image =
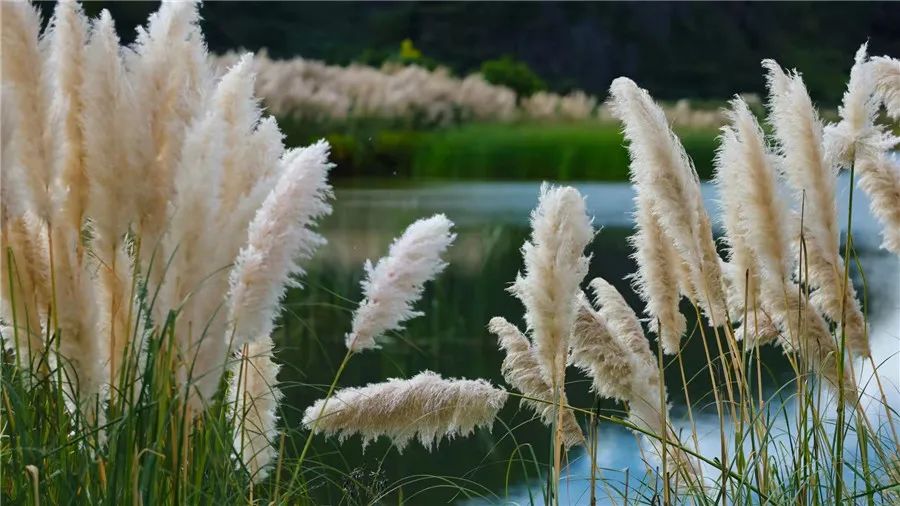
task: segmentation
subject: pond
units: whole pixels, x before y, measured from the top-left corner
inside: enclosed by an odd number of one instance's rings
[[[363,262],[384,255],[392,239],[415,219],[443,212],[454,222],[458,238],[446,256],[450,266],[428,289],[417,307],[426,314],[408,323],[406,331],[385,336],[382,348],[353,357],[339,385],[359,386],[393,377],[407,378],[427,368],[448,377],[484,378],[505,387],[499,368],[503,357],[486,326],[492,316],[503,316],[524,328],[521,304],[505,291],[523,264],[518,250],[529,233],[528,216],[537,201],[539,183],[438,183],[397,186],[378,181],[336,190],[335,211],[321,226],[329,242],[308,265],[303,288],[290,291],[282,328],[276,336],[284,369],[279,377],[284,393],[284,424],[297,428],[305,408],[324,395],[344,354],[344,334],[349,331],[351,314],[359,297]],[[442,442],[432,454],[414,442],[400,455],[383,440],[363,450],[357,437],[340,444],[335,439],[315,438],[312,458],[324,473],[331,468],[392,491],[386,503],[428,504],[470,501],[467,491],[487,502],[513,501],[518,503],[541,502],[541,482],[534,461],[549,462],[550,432],[512,397],[491,432],[480,430],[468,438]],[[879,249],[879,225],[870,214],[864,193],[854,191],[853,220],[854,239],[863,275],[854,270],[853,278],[859,292],[865,294],[876,362],[884,361],[881,377],[896,409],[900,366],[896,355],[900,345],[900,266],[896,257]],[[616,286],[639,313],[642,306],[625,277],[636,270],[626,238],[632,234],[632,190],[627,183],[574,183],[585,196],[596,227],[601,229],[590,247],[592,258],[588,280],[600,275]],[[691,379],[685,392],[677,364],[666,368],[673,422],[677,427],[688,427],[686,404],[690,399],[702,452],[718,455],[719,432],[702,343],[696,332],[685,340],[684,373]],[[611,424],[600,425],[598,465],[609,481],[640,480],[646,471],[637,438],[627,430]],[[584,453],[573,454],[562,485],[566,504],[587,502],[590,461]],[[793,374],[779,348],[763,348],[764,387],[772,392]],[[315,479],[311,482],[325,503],[339,503],[342,492],[364,499],[370,492],[348,484]],[[586,379],[571,367],[567,372],[569,399],[574,406],[592,408],[596,403]],[[704,184],[704,199],[713,219],[719,214],[714,187]],[[839,209],[846,209],[850,181],[844,176],[839,184]],[[599,407],[607,413],[621,413],[622,405],[605,401]],[[285,441],[288,455],[304,441]],[[694,310],[686,304],[682,310],[688,315]],[[597,492],[602,503],[608,491]]]

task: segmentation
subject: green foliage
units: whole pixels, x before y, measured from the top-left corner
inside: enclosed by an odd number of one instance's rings
[[[515,60],[508,55],[498,59],[485,61],[481,66],[480,71],[485,80],[493,84],[505,86],[515,91],[519,97],[527,97],[538,91],[546,89],[546,84],[526,63]]]
[[[332,158],[336,165],[334,176],[338,178],[361,177],[407,177],[435,179],[557,180],[628,181],[628,154],[618,125],[596,122],[543,124],[525,123],[495,124],[470,124],[450,128],[426,131],[408,129],[377,122],[356,124],[349,127],[325,126],[318,130],[305,123],[285,118],[278,121],[286,133],[288,145],[304,145],[324,136],[332,145]],[[710,129],[684,129],[676,129],[702,180],[711,178],[717,131]]]

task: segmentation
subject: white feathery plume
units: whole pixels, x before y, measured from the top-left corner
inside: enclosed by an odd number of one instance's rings
[[[593,309],[583,292],[579,297],[577,314],[571,337],[570,364],[574,365],[592,379],[591,389],[601,397],[625,400],[629,397],[631,378],[633,374],[632,365],[629,359],[630,352],[624,347],[618,336],[612,335],[606,320],[603,316]]]
[[[94,23],[86,50],[82,84],[84,151],[86,169],[90,175],[89,186],[89,212],[98,244],[95,248],[102,261],[109,262],[113,250],[121,244],[122,238],[137,214],[136,199],[138,192],[135,188],[142,186],[139,160],[135,159],[136,145],[147,142],[137,136],[143,133],[140,121],[135,121],[135,97],[120,54],[119,42],[112,19],[105,9]]]
[[[232,369],[233,378],[231,387],[228,391],[234,411],[236,427],[234,445],[254,482],[259,482],[268,475],[268,465],[272,463],[277,453],[274,446],[277,435],[276,425],[278,404],[283,395],[277,387],[277,375],[281,367],[272,360],[273,341],[268,336],[247,345],[246,352]]]
[[[785,75],[774,61],[766,60],[762,63],[767,70],[771,90],[769,103],[770,117],[784,162],[785,179],[793,191],[797,202],[803,202],[803,229],[806,246],[809,278],[807,282],[816,289],[811,296],[811,303],[834,322],[841,322],[840,328],[845,330],[847,347],[853,355],[868,356],[869,350],[866,322],[850,280],[844,280],[845,266],[839,252],[839,231],[836,208],[836,168],[825,155],[823,144],[823,128],[799,74]]]
[[[767,207],[775,202],[765,202],[766,195],[777,198],[773,187],[762,192],[755,186],[748,186],[747,178],[764,177],[756,183],[762,186],[772,181],[765,177],[769,155],[766,149],[763,133],[746,103],[738,98],[731,102],[732,107],[728,115],[731,125],[722,128],[721,142],[715,161],[715,182],[720,191],[720,203],[725,231],[725,240],[728,246],[728,262],[725,270],[730,283],[728,297],[733,319],[742,321],[744,332],[735,333],[738,338],[748,337],[752,343],[763,344],[775,337],[777,332],[767,314],[762,310],[760,298],[760,271],[753,246],[748,235],[751,227],[778,226],[771,237],[780,238],[787,237],[782,224],[766,214],[771,210]],[[781,263],[782,268],[790,270],[788,259],[773,253],[765,256],[765,261],[776,261]],[[768,219],[761,223],[750,221],[750,211],[756,209],[755,219]],[[777,208],[772,212],[779,214]]]
[[[882,154],[879,156],[860,160],[856,168],[860,187],[869,195],[872,212],[883,225],[882,235],[883,239],[882,247],[900,256],[900,165],[886,154]]]
[[[525,274],[519,273],[510,291],[519,298],[525,307],[525,320],[530,331],[539,368],[546,383],[562,391],[564,384],[565,363],[568,350],[568,340],[576,315],[575,301],[580,289],[579,284],[587,273],[589,259],[584,252],[594,233],[582,196],[574,187],[553,187],[545,183],[541,187],[538,205],[531,215],[532,237],[522,245]]]
[[[173,190],[174,172],[181,153],[185,131],[206,103],[206,94],[211,87],[212,77],[205,46],[198,24],[199,18],[197,2],[163,2],[158,11],[150,16],[146,30],[140,27],[128,64],[134,76],[135,92],[142,116],[148,120],[148,134],[152,148],[146,152],[151,158],[143,162],[148,168],[145,175],[148,191],[141,194],[142,201],[138,203],[141,213],[137,227],[141,240],[142,269],[147,270],[151,257],[158,266],[166,261],[153,255],[164,232],[168,215],[167,203]],[[163,267],[153,270],[154,284],[158,284],[162,277]]]
[[[249,226],[247,243],[238,256],[230,277],[229,304],[229,320],[233,326],[234,347],[240,348],[244,344],[270,335],[279,309],[279,303],[292,278],[304,273],[298,262],[309,258],[325,239],[312,229],[317,219],[332,212],[328,200],[331,196],[331,189],[327,182],[327,176],[332,164],[328,162],[329,146],[324,140],[308,147],[289,151],[285,156],[286,167],[276,186],[265,200]]]
[[[0,147],[0,231],[0,328],[5,347],[14,350],[19,360],[25,362],[36,361],[43,349],[41,325],[35,280],[39,273],[35,271],[36,266],[27,254],[33,249],[31,235],[23,214],[22,195],[11,188],[10,168],[14,161],[15,140],[13,134],[16,129],[16,115],[9,106],[1,107],[0,135],[3,141]],[[10,104],[12,91],[4,85],[1,98],[4,104]]]
[[[274,118],[267,117],[260,120],[261,113],[257,100],[252,93],[254,77],[251,57],[245,56],[223,78],[212,100],[212,106],[221,112],[224,120],[224,129],[219,133],[225,140],[224,153],[220,184],[221,206],[230,212],[217,214],[213,226],[223,230],[231,230],[235,233],[217,239],[217,249],[211,253],[213,264],[224,265],[231,263],[245,244],[248,228],[256,213],[284,172],[303,151],[295,150],[287,158],[284,151],[283,136]],[[212,282],[211,290],[219,292],[228,290],[227,279],[218,276]]]
[[[864,157],[871,158],[893,147],[900,140],[886,133],[883,127],[875,123],[880,101],[876,93],[876,84],[875,66],[867,61],[867,44],[864,43],[856,53],[849,80],[842,104],[838,109],[841,119],[838,123],[826,126],[824,130],[825,151],[829,161],[840,167],[847,167]]]
[[[221,138],[218,134],[222,127],[222,118],[213,108],[192,123],[185,133],[182,151],[175,172],[175,189],[170,205],[170,224],[161,244],[160,265],[166,266],[158,299],[153,306],[155,323],[160,327],[166,322],[169,311],[177,311],[173,333],[178,342],[178,349],[184,360],[177,372],[180,381],[186,381],[188,372],[202,352],[204,358],[217,363],[224,363],[226,356],[223,328],[218,335],[208,331],[210,321],[223,311],[217,307],[223,303],[223,293],[209,290],[210,277],[225,275],[220,271],[228,266],[209,264],[207,255],[216,249],[216,236],[224,233],[211,226],[219,209],[218,194],[215,190],[220,176],[220,167],[224,151]],[[214,392],[219,380],[215,374],[208,374],[210,381],[204,383],[201,397]],[[215,315],[204,312],[199,307],[213,298],[218,311]],[[198,376],[200,367],[195,369],[194,379]]]
[[[362,283],[364,298],[353,315],[352,330],[346,335],[345,342],[349,351],[356,352],[379,347],[376,339],[387,331],[401,329],[403,322],[423,314],[413,310],[413,305],[421,296],[426,282],[437,276],[447,265],[440,257],[457,237],[450,231],[453,223],[441,213],[427,219],[420,219],[409,226],[400,237],[395,240],[390,247],[388,255],[382,258],[373,266],[369,260],[365,265],[366,276]]]
[[[650,198],[646,193],[638,191],[635,200],[635,211],[636,233],[628,239],[634,250],[633,256],[637,264],[637,271],[632,275],[634,288],[646,305],[645,313],[649,320],[650,330],[657,334],[665,353],[671,354],[677,353],[680,347],[680,340],[686,329],[686,319],[679,309],[679,276],[673,265],[682,266],[682,262],[668,237],[664,234],[652,212]]]
[[[363,446],[386,435],[401,452],[414,437],[429,451],[445,437],[467,436],[479,427],[490,428],[507,398],[507,392],[494,387],[485,380],[445,379],[433,372],[425,371],[409,379],[393,379],[364,387],[342,389],[334,393],[333,398],[325,405],[325,399],[317,401],[307,409],[303,421],[304,425],[318,433],[337,434],[341,442],[356,433],[361,434]]]
[[[166,311],[180,307],[180,315],[176,322],[176,333],[183,342],[181,347],[193,368],[193,374],[200,396],[191,399],[199,402],[214,393],[227,355],[229,307],[223,293],[229,292],[230,277],[226,275],[248,237],[248,227],[256,212],[277,181],[275,177],[268,177],[265,185],[256,185],[250,191],[252,199],[234,199],[228,212],[218,212],[226,207],[223,200],[223,180],[234,175],[227,168],[250,162],[266,163],[259,171],[280,176],[291,162],[289,158],[278,160],[283,151],[280,134],[273,120],[265,122],[274,130],[275,147],[265,146],[265,156],[250,152],[255,158],[249,161],[245,155],[247,148],[237,150],[225,145],[225,132],[234,129],[233,110],[250,108],[256,111],[255,98],[233,91],[244,87],[242,83],[251,79],[245,63],[229,69],[210,95],[207,113],[187,128],[180,159],[175,168],[175,195],[171,208],[168,230],[162,242],[161,264],[171,261],[162,282],[162,303],[155,306],[157,321],[165,321]],[[255,134],[242,142],[254,149],[260,148]],[[269,335],[267,330],[258,334],[242,337],[243,342]],[[246,124],[246,135],[252,134],[252,124]],[[272,315],[258,314],[253,317],[264,319]],[[258,288],[264,291],[272,288],[267,286]],[[298,158],[299,150],[291,156]],[[305,158],[297,163],[309,162]]]
[[[235,346],[246,346],[247,352],[242,375],[233,374],[229,392],[235,395],[238,425],[236,432],[236,445],[241,451],[242,459],[256,482],[265,477],[267,464],[271,462],[274,452],[271,442],[275,433],[276,409],[281,393],[275,386],[278,367],[272,362],[270,333],[278,313],[278,304],[292,276],[303,273],[297,262],[309,258],[324,239],[312,230],[315,220],[331,211],[327,201],[331,194],[326,175],[332,165],[327,161],[329,146],[323,141],[306,148],[288,151],[278,164],[283,168],[273,169],[264,164],[259,168],[280,176],[277,184],[265,200],[249,226],[246,245],[241,249],[229,279],[229,319],[233,324],[232,332],[223,337]],[[281,138],[274,121],[267,121],[276,134],[273,138],[281,146]]]
[[[101,326],[100,333],[109,339],[110,378],[115,378],[129,341],[131,325],[129,318],[132,289],[130,258],[122,253],[125,235],[136,218],[138,209],[136,205],[141,191],[141,159],[138,155],[146,147],[145,132],[142,122],[135,120],[138,112],[132,87],[123,62],[113,20],[105,9],[94,23],[86,50],[81,92],[83,107],[82,123],[85,171],[89,174],[88,209],[92,226],[92,249],[99,262],[98,293],[102,302],[98,321]]]
[[[261,114],[257,101],[253,94],[255,78],[252,54],[246,54],[233,66],[222,80],[212,100],[211,106],[217,109],[223,117],[226,127],[221,133],[224,139],[224,147],[229,153],[224,159],[223,176],[220,182],[222,205],[227,208],[233,207],[243,195],[251,189],[258,174],[255,167],[251,166],[247,151],[248,146],[247,139],[252,134]]]
[[[870,65],[872,65],[876,89],[875,88],[876,95],[885,108],[889,117],[895,120],[900,120],[900,60],[884,56],[882,57],[872,57]]]
[[[721,164],[720,169],[729,170],[730,183],[742,191],[729,193],[721,203],[726,206],[735,206],[743,224],[743,238],[751,252],[751,257],[760,282],[760,303],[762,311],[778,331],[777,338],[779,343],[787,351],[804,351],[808,367],[822,372],[833,384],[837,384],[834,363],[837,348],[822,317],[800,294],[800,288],[790,280],[794,264],[792,260],[790,233],[787,229],[788,211],[784,202],[779,198],[777,177],[773,164],[777,159],[766,154],[761,130],[744,102],[733,101],[733,134],[726,131],[725,140],[730,150],[732,134],[751,155],[739,166]]]
[[[49,113],[49,101],[39,37],[41,20],[39,14],[31,4],[23,2],[4,2],[0,7],[0,49],[2,64],[4,137],[0,213],[2,217],[2,281],[3,308],[4,336],[12,344],[18,346],[17,353],[29,361],[36,361],[43,352],[42,325],[50,300],[46,221],[51,218],[52,206],[50,195],[53,176],[49,139],[45,126]]]
[[[590,363],[590,371],[597,371],[603,363],[616,365],[617,374],[607,369],[599,376],[592,376],[595,390],[603,395],[597,383],[615,385],[616,389],[605,389],[615,398],[628,403],[630,421],[636,426],[674,444],[680,444],[677,436],[669,423],[667,394],[656,360],[650,350],[648,341],[636,315],[616,289],[602,278],[596,278],[590,283],[598,310],[584,305],[584,330],[590,335],[616,342],[607,346],[599,346],[597,351],[617,353],[615,355],[583,356],[576,360],[584,365]],[[679,447],[667,446],[667,458],[683,473],[690,482],[698,482],[696,465]],[[662,443],[657,439],[645,435],[644,439],[653,447],[658,458],[662,458]],[[606,324],[606,334],[597,328]]]
[[[501,317],[493,317],[489,324],[489,330],[497,336],[500,348],[504,350],[506,355],[503,361],[501,370],[506,381],[523,395],[521,403],[530,407],[539,416],[545,425],[551,426],[558,421],[555,406],[556,402],[553,387],[543,379],[535,351],[528,339],[517,327]],[[563,443],[567,449],[585,443],[585,438],[572,409],[568,407],[564,390],[560,389],[559,405],[563,405],[562,420],[562,431]]]
[[[645,193],[653,214],[662,230],[671,241],[687,269],[688,279],[682,281],[681,291],[693,300],[704,312],[712,326],[725,325],[726,314],[719,259],[711,233],[711,228],[704,207],[697,174],[683,147],[669,126],[664,112],[652,99],[649,94],[627,78],[619,77],[610,86],[612,114],[623,123],[631,160],[631,179],[638,193]]]
[[[88,182],[84,164],[83,137],[81,118],[84,110],[81,96],[88,31],[88,22],[79,4],[71,0],[58,3],[44,38],[48,41],[47,72],[51,88],[50,111],[50,124],[55,130],[55,170],[56,180],[52,190],[54,203],[53,225],[68,236],[62,240],[79,242],[87,201]],[[73,244],[65,244],[66,249],[72,248]]]
[[[41,20],[35,8],[28,2],[3,2],[2,7],[2,30],[0,36],[2,47],[2,70],[5,100],[3,108],[12,108],[17,134],[13,137],[15,163],[4,166],[4,171],[12,171],[9,178],[14,190],[23,193],[19,198],[24,206],[22,211],[31,211],[42,220],[47,221],[51,215],[52,204],[50,194],[53,177],[50,143],[50,133],[44,129],[49,113],[49,101],[39,37]]]
[[[77,3],[66,1],[57,4],[44,39],[47,43],[47,73],[51,94],[48,129],[57,133],[53,160],[55,179],[52,189],[53,213],[50,224],[53,250],[54,302],[55,321],[60,340],[59,349],[64,361],[70,365],[69,375],[73,380],[77,375],[77,384],[69,387],[76,388],[82,399],[89,403],[92,396],[98,393],[107,379],[103,365],[109,352],[104,339],[98,339],[97,313],[95,304],[83,302],[98,300],[83,251],[81,234],[87,203],[88,181],[84,158],[84,138],[81,119],[84,113],[81,91],[83,81],[88,27],[88,21]],[[119,268],[129,266],[126,259]]]

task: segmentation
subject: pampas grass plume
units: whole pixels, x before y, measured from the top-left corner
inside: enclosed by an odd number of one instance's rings
[[[16,131],[13,139],[15,163],[10,166],[4,166],[3,170],[13,172],[11,179],[15,190],[22,193],[20,197],[25,209],[33,212],[43,220],[49,219],[51,214],[51,201],[50,194],[53,177],[51,158],[50,132],[45,131],[45,123],[49,114],[49,101],[43,54],[39,42],[41,18],[33,6],[26,2],[3,2],[2,9],[0,39],[2,46],[2,72],[4,88],[4,108],[12,108],[11,115],[15,121]]]
[[[554,187],[544,184],[541,188],[539,202],[531,217],[532,231],[531,240],[523,245],[522,250],[525,267],[525,275],[519,274],[510,291],[520,299],[525,307],[525,319],[531,333],[540,370],[546,382],[555,388],[561,388],[563,384],[565,361],[568,350],[568,339],[575,320],[575,302],[580,283],[587,272],[589,259],[584,254],[584,250],[593,237],[594,232],[586,211],[584,199],[578,191],[571,187]]]
[[[847,86],[842,103],[838,110],[841,119],[838,123],[826,126],[824,130],[824,138],[826,155],[830,161],[842,167],[846,167],[863,158],[873,158],[894,147],[900,140],[884,131],[884,127],[875,123],[881,101],[877,91],[878,83],[877,64],[867,60],[867,44],[863,44],[856,53]]]
[[[521,402],[535,411],[545,425],[552,426],[557,419],[555,394],[552,386],[543,378],[535,352],[528,339],[517,327],[500,317],[494,317],[489,323],[489,328],[498,338],[500,348],[504,350],[506,355],[501,366],[502,373],[506,381],[524,396]],[[584,435],[570,407],[562,406],[562,428],[563,444],[568,448],[585,443]],[[560,389],[560,398],[557,402],[561,405],[567,404],[564,390]]]
[[[882,57],[874,57],[871,61],[875,82],[877,96],[884,106],[889,116],[895,120],[900,120],[900,60],[884,56]]]
[[[631,158],[631,178],[643,205],[648,205],[660,228],[674,246],[687,270],[687,278],[681,280],[681,291],[701,307],[713,326],[724,325],[726,312],[719,260],[712,237],[710,224],[704,208],[698,177],[683,147],[669,126],[663,110],[655,103],[647,92],[628,79],[620,77],[614,80],[610,88],[610,104],[613,115],[624,124],[624,133]],[[670,342],[665,348],[670,354],[674,349]],[[645,295],[653,295],[652,291],[644,289]],[[677,329],[681,327],[678,323],[669,321]],[[651,254],[637,256],[649,259]]]
[[[649,329],[657,335],[665,353],[670,354],[677,353],[680,347],[680,340],[686,329],[686,319],[679,309],[680,298],[678,268],[673,268],[673,264],[680,266],[682,262],[669,239],[663,232],[653,214],[649,196],[639,191],[635,199],[635,210],[636,233],[628,239],[634,250],[633,256],[637,265],[637,270],[632,276],[634,288],[646,305],[645,313],[649,320]]]
[[[836,167],[825,154],[823,143],[823,128],[801,77],[797,74],[786,75],[773,61],[768,60],[763,63],[768,70],[768,81],[770,85],[770,117],[784,162],[785,179],[793,191],[797,202],[803,202],[803,228],[806,244],[809,277],[808,282],[816,289],[811,296],[811,303],[834,322],[841,322],[841,328],[845,329],[847,346],[854,355],[867,356],[869,351],[866,323],[851,283],[844,279],[845,266],[839,252],[839,232],[836,208]]]
[[[728,295],[734,319],[743,320],[746,336],[756,343],[762,344],[776,334],[768,315],[762,310],[760,288],[763,278],[779,280],[788,275],[793,264],[790,257],[788,233],[785,227],[788,212],[778,195],[775,172],[771,164],[774,160],[767,150],[761,128],[746,103],[738,98],[731,102],[731,109],[728,114],[730,125],[723,128],[715,163],[715,182],[719,190],[728,255],[727,270],[730,288]],[[744,333],[738,332],[737,337],[744,337]]]
[[[432,279],[448,265],[440,257],[457,236],[451,232],[452,222],[440,214],[427,219],[418,220],[409,226],[402,235],[393,242],[387,256],[382,258],[373,266],[368,260],[365,265],[366,276],[362,283],[364,299],[354,313],[351,332],[346,335],[345,343],[349,351],[357,352],[378,347],[376,339],[385,332],[402,328],[402,323],[423,314],[412,309],[413,304],[420,298],[426,282]]]
[[[401,452],[413,438],[430,450],[445,437],[468,436],[478,427],[490,428],[507,398],[507,393],[484,380],[444,379],[436,373],[425,371],[409,379],[390,379],[385,382],[359,387],[347,388],[337,391],[326,406],[325,399],[319,400],[306,410],[303,422],[306,427],[328,435],[337,434],[341,442],[356,433],[361,435],[364,446],[382,436],[387,436]]]
[[[667,421],[669,417],[666,390],[657,365],[637,316],[617,290],[603,278],[596,278],[590,282],[598,309],[595,313],[593,308],[586,308],[586,312],[596,315],[586,324],[588,332],[595,338],[609,337],[616,344],[602,347],[598,351],[616,352],[616,355],[579,356],[579,362],[591,364],[590,371],[601,374],[593,377],[595,390],[603,396],[602,389],[596,387],[598,383],[615,384],[616,388],[609,392],[610,396],[628,403],[630,421],[637,427],[675,443],[679,440]],[[668,446],[666,455],[691,482],[697,481],[697,468],[685,452],[674,446]],[[654,448],[657,456],[662,458],[662,445],[656,438],[644,437],[645,441]],[[595,328],[605,323],[608,331],[604,333]],[[604,363],[617,365],[601,371]]]
[[[297,261],[307,259],[325,240],[312,229],[316,219],[331,213],[329,201],[331,189],[327,182],[327,174],[332,165],[328,162],[329,146],[327,142],[321,141],[295,153],[288,153],[285,158],[290,160],[276,186],[263,203],[249,227],[247,243],[238,255],[230,279],[229,304],[229,318],[233,325],[234,347],[240,347],[245,343],[266,337],[271,333],[279,308],[279,304],[292,277],[304,273]]]
[[[900,165],[887,154],[882,154],[876,157],[861,160],[855,169],[859,179],[859,186],[869,195],[872,212],[882,224],[882,247],[900,256]]]

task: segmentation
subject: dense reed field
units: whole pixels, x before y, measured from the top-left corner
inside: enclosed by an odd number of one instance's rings
[[[325,142],[287,149],[279,123],[260,108],[253,55],[243,55],[221,72],[206,52],[195,3],[164,3],[130,47],[121,46],[109,12],[89,21],[76,3],[62,2],[42,34],[38,14],[29,3],[2,3],[2,243],[0,297],[2,360],[0,494],[14,504],[418,504],[426,490],[444,489],[448,500],[510,501],[510,495],[479,483],[478,475],[410,474],[395,483],[363,469],[346,472],[333,464],[346,440],[425,448],[437,462],[456,440],[492,432],[507,443],[507,477],[515,470],[545,484],[527,494],[531,504],[595,503],[601,493],[613,503],[688,504],[895,504],[900,497],[900,461],[895,381],[871,351],[866,286],[850,283],[855,256],[850,203],[839,202],[835,183],[841,170],[868,195],[888,253],[900,256],[900,167],[890,151],[899,143],[884,123],[900,119],[900,61],[857,52],[838,122],[823,124],[798,73],[764,60],[768,89],[765,132],[746,101],[737,96],[723,113],[726,122],[714,146],[674,131],[667,111],[627,77],[613,80],[606,110],[621,126],[627,145],[628,175],[635,192],[634,233],[626,241],[637,270],[629,278],[637,299],[616,289],[619,281],[591,276],[591,245],[600,231],[577,188],[542,184],[526,237],[496,237],[496,241],[521,250],[521,262],[506,272],[474,269],[483,282],[506,287],[515,318],[464,313],[493,334],[502,357],[494,366],[504,381],[453,377],[422,365],[415,374],[362,385],[347,374],[360,360],[392,360],[381,345],[403,337],[409,322],[426,322],[441,300],[440,279],[459,246],[454,224],[443,214],[413,220],[378,259],[359,264],[357,302],[306,269],[328,238],[353,251],[361,237],[322,237],[317,224],[332,212],[331,147]],[[316,337],[345,344],[327,384],[295,379],[303,347],[275,349],[285,325],[316,325],[290,317],[289,291],[328,318],[345,318],[346,334]],[[604,426],[626,427],[639,439],[647,472],[624,482],[607,481],[596,464]],[[456,151],[488,133],[472,128],[434,140],[422,163],[482,167],[510,156],[481,152],[456,160]],[[711,161],[725,236],[717,245],[701,194],[699,173],[690,155]],[[558,136],[529,133],[527,143],[549,145],[569,139],[601,146],[592,159],[626,156],[612,148],[618,135],[560,129]],[[544,447],[517,443],[518,422],[504,416],[517,406],[516,414],[546,425]],[[762,385],[773,348],[782,351],[792,374],[773,394]],[[568,497],[566,471],[574,459],[589,460],[588,497]],[[715,412],[717,452],[704,451],[693,415],[703,409]],[[578,178],[589,161],[548,158],[531,161]],[[669,399],[684,396],[689,430],[675,430]],[[691,399],[687,371],[697,365],[710,394]],[[299,407],[289,402],[299,388],[318,400]],[[576,376],[591,385],[587,401],[573,389]],[[312,442],[336,441],[332,454],[322,454]],[[435,290],[429,308],[419,304],[425,290]],[[516,142],[495,140],[509,154]],[[685,355],[689,341],[702,355]]]
[[[627,158],[617,123],[613,120],[608,107],[596,97],[577,90],[565,95],[542,91],[522,97],[509,88],[488,83],[479,73],[457,78],[444,69],[429,70],[415,65],[386,64],[382,69],[356,64],[343,67],[305,59],[273,60],[264,53],[255,57],[256,91],[269,112],[277,117],[290,145],[299,147],[325,136],[333,146],[334,178],[409,176],[444,179],[580,179],[627,180]],[[711,177],[716,131],[724,122],[724,115],[713,105],[695,106],[684,100],[663,106],[667,116],[680,130],[690,154],[702,165],[697,169],[704,179]],[[237,62],[239,54],[231,53],[216,57],[216,64],[220,71]],[[755,106],[759,106],[757,97],[750,97]]]
[[[587,180],[626,181],[628,177],[628,156],[619,127],[610,123],[585,122],[547,124],[531,123],[498,124],[494,123],[472,123],[435,130],[399,130],[386,126],[380,128],[373,124],[358,125],[354,128],[337,127],[331,128],[313,127],[332,145],[332,159],[335,163],[334,176],[351,185],[354,178],[387,178],[394,177],[439,180]],[[712,159],[715,152],[717,131],[713,129],[685,128],[678,131],[690,156],[698,160],[697,173],[704,179],[712,178]],[[279,120],[289,145],[302,145],[317,137],[300,121],[290,117]]]

